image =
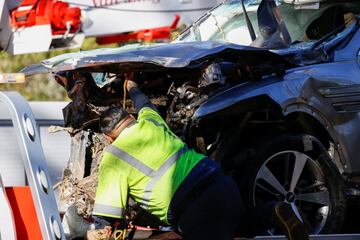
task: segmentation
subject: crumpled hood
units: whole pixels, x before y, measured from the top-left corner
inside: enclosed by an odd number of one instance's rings
[[[175,68],[194,67],[203,60],[221,58],[226,59],[242,57],[248,62],[270,61],[276,64],[282,63],[289,68],[293,65],[282,58],[284,57],[267,50],[227,43],[208,41],[206,42],[193,42],[166,44],[140,45],[130,45],[118,48],[108,48],[64,54],[48,59],[44,60],[40,63],[31,65],[21,70],[26,76],[43,73],[74,70],[98,72],[106,72],[119,73],[127,71],[153,71],[165,68]]]

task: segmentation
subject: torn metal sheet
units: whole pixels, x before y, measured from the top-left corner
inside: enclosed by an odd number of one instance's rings
[[[280,56],[267,50],[227,43],[209,41],[207,42],[177,43],[164,45],[165,44],[156,44],[148,46],[142,46],[130,48],[128,47],[123,47],[111,49],[98,49],[76,53],[64,54],[50,59],[44,60],[41,64],[31,65],[21,70],[26,76],[47,72],[49,73],[54,72],[74,70],[90,70],[96,72],[103,72],[101,71],[116,73],[124,72],[134,70],[143,71],[149,68],[153,71],[156,69],[169,68],[181,68],[194,66],[201,60],[216,58],[220,56],[229,57],[242,56],[247,59],[257,59],[270,60],[276,63],[282,63],[289,66],[292,65]]]

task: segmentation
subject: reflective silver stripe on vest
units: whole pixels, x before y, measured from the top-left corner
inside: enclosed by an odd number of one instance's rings
[[[188,148],[185,146],[180,149],[166,160],[156,171],[152,169],[134,157],[130,155],[124,151],[113,145],[108,145],[107,151],[131,165],[133,167],[140,171],[145,175],[151,178],[146,187],[144,193],[143,197],[144,203],[141,205],[146,208],[150,199],[150,197],[153,188],[157,182],[166,172],[182,155],[188,151]]]
[[[165,128],[166,129],[167,129],[165,125],[160,123],[155,120],[150,118],[148,118],[144,119],[153,123],[157,126],[160,126]]]
[[[124,209],[119,207],[115,207],[107,205],[99,204],[95,204],[94,207],[93,211],[94,215],[98,215],[96,214],[103,215],[103,214],[106,215],[119,216],[119,218],[123,216],[124,214]]]
[[[136,158],[130,155],[124,151],[117,147],[113,145],[109,145],[106,151],[112,154],[126,162],[130,165],[135,168],[141,172],[145,175],[151,177],[151,175],[154,170],[146,165],[142,162]]]
[[[184,153],[188,150],[186,146],[185,146],[175,153],[164,162],[158,170],[154,171],[152,178],[148,183],[146,187],[144,192],[143,199],[149,201],[152,191],[153,188],[157,182],[166,172]],[[144,204],[143,207],[147,208],[148,202]]]
[[[152,119],[149,118],[149,119],[146,118],[145,120],[152,122],[154,125],[164,128],[165,132],[166,132],[176,138],[178,138],[178,136],[177,136],[164,124],[157,122],[156,120]]]

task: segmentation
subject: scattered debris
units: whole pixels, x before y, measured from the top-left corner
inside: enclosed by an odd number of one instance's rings
[[[85,218],[91,217],[96,192],[98,175],[98,167],[101,160],[103,151],[107,145],[107,142],[102,134],[97,133],[90,131],[81,131],[72,137],[71,148],[71,155],[67,166],[64,170],[62,180],[60,184],[58,184],[60,204],[66,204],[70,206],[75,206],[79,215]]]
[[[84,237],[89,229],[91,229],[93,224],[90,222],[86,220],[77,213],[77,210],[75,206],[70,206],[66,211],[63,217],[62,223],[66,239],[72,239],[82,237]]]
[[[60,201],[67,204],[71,206],[75,206],[79,215],[87,218],[91,216],[92,211],[94,203],[97,184],[97,178],[99,174],[95,173],[87,177],[80,180],[74,179],[70,172],[70,174],[64,177],[59,187],[59,191]],[[63,172],[69,173],[68,168]]]

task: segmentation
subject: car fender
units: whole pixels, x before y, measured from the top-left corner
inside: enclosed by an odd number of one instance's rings
[[[347,139],[349,135],[346,136],[343,131],[349,126],[353,126],[360,131],[360,125],[353,113],[343,114],[339,114],[334,108],[330,100],[321,95],[320,90],[327,87],[338,86],[342,84],[342,79],[328,79],[320,67],[315,65],[310,68],[305,68],[288,71],[286,75],[282,78],[278,77],[274,75],[266,77],[259,81],[248,82],[234,86],[211,97],[197,109],[192,118],[192,123],[197,123],[204,119],[216,118],[220,116],[224,117],[256,110],[257,108],[266,106],[264,103],[269,104],[285,118],[292,113],[301,112],[309,115],[318,121],[328,133],[335,145],[341,157],[345,172],[351,172],[359,167],[352,159],[357,159],[354,149],[347,149]],[[357,135],[355,135],[350,138],[356,138]]]

